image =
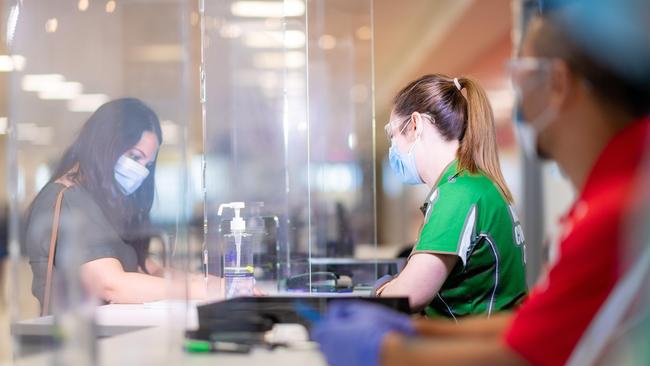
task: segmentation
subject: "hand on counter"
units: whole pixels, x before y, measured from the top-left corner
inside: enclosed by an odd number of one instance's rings
[[[360,301],[350,302],[333,302],[324,318],[314,326],[311,332],[311,338],[320,344],[322,352],[330,365],[353,366],[371,366],[378,365],[381,345],[386,335],[393,332],[409,335],[414,335],[415,331],[410,318],[406,315],[391,310],[383,306]]]

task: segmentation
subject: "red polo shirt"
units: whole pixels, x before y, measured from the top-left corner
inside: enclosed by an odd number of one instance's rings
[[[625,269],[621,261],[624,254],[626,218],[638,193],[641,173],[641,163],[650,150],[647,143],[650,132],[650,118],[645,118],[628,127],[612,139],[601,154],[589,175],[583,190],[563,221],[563,225],[558,258],[545,279],[532,290],[528,299],[517,312],[505,336],[505,341],[509,347],[534,365],[562,365],[566,363],[574,348]]]

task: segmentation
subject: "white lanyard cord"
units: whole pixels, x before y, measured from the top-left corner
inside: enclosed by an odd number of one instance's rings
[[[608,341],[614,333],[616,328],[620,323],[624,315],[635,298],[646,279],[646,274],[650,265],[650,246],[648,246],[632,268],[615,286],[610,295],[603,304],[577,345],[566,366],[579,366],[594,365],[600,356]]]

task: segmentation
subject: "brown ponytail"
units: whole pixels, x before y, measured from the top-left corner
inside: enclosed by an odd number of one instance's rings
[[[457,155],[460,170],[465,170],[474,173],[482,172],[495,183],[509,203],[513,202],[512,195],[507,186],[501,172],[497,150],[495,126],[492,109],[485,92],[478,82],[468,78],[457,78],[460,89],[453,78],[439,74],[424,76],[412,82],[399,92],[394,101],[394,112],[401,116],[408,116],[415,111],[430,114],[435,121],[434,125],[446,141],[458,140],[460,144]],[[463,89],[466,93],[466,98],[462,93]]]
[[[473,173],[482,172],[490,178],[500,189],[508,202],[513,202],[512,195],[506,184],[501,171],[497,148],[495,125],[492,108],[484,90],[477,81],[469,78],[459,78],[458,82],[466,92],[467,106],[467,124],[463,138],[460,142],[458,153],[459,167]]]

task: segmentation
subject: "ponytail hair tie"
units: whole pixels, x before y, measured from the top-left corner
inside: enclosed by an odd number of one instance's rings
[[[462,90],[462,87],[458,79],[459,78],[454,78],[453,81],[457,89],[460,91]]]

